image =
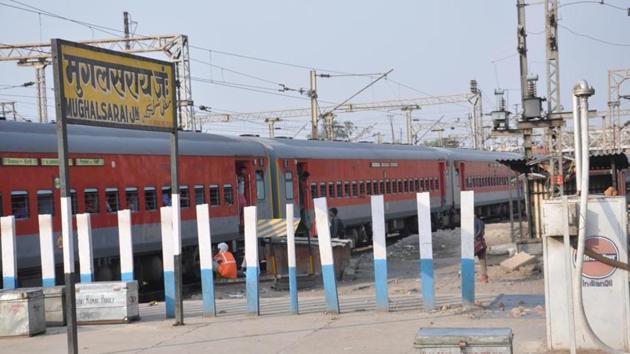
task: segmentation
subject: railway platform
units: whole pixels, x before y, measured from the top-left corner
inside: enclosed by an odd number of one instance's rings
[[[303,298],[300,303],[300,315],[289,314],[289,298],[275,298],[261,299],[261,316],[247,315],[245,299],[225,299],[217,301],[218,316],[214,318],[202,317],[202,301],[190,300],[184,303],[186,317],[184,326],[173,327],[173,321],[164,319],[164,303],[142,304],[140,308],[141,320],[127,324],[79,326],[79,351],[85,353],[235,353],[411,353],[414,336],[419,327],[440,326],[465,326],[469,327],[502,326],[513,328],[516,353],[544,352],[545,344],[544,314],[529,311],[523,316],[514,317],[511,310],[495,307],[497,295],[478,295],[478,306],[471,309],[463,309],[460,305],[461,299],[459,294],[438,296],[436,300],[438,310],[431,312],[423,312],[421,297],[417,294],[390,297],[390,312],[377,311],[373,296],[340,296],[341,314],[325,313],[326,306],[324,298]],[[66,353],[66,327],[52,327],[44,334],[32,337],[10,338],[0,339],[0,353]]]

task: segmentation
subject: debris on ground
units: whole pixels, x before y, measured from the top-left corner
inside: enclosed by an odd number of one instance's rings
[[[521,251],[515,255],[505,260],[500,263],[501,268],[509,272],[515,271],[516,270],[523,266],[529,265],[537,262],[537,258],[534,256],[527,253],[528,252]]]

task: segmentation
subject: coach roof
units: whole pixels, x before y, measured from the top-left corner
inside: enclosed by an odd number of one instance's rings
[[[138,130],[119,129],[74,125],[68,125],[68,136],[69,152],[74,153],[140,154],[157,155],[168,155],[170,151],[169,133]],[[56,124],[50,124],[4,121],[0,121],[0,152],[33,152],[56,153],[57,147]],[[252,140],[238,137],[229,137],[217,135],[187,132],[179,132],[179,151],[181,155],[218,156],[264,156],[264,146]]]
[[[448,154],[448,159],[458,161],[489,161],[508,160],[512,160],[523,159],[524,157],[522,154],[506,152],[486,151],[476,150],[472,149],[454,148],[436,148],[436,149]]]
[[[373,160],[377,159],[386,160],[394,159],[403,160],[447,160],[447,154],[432,148],[427,147],[393,144],[374,144],[341,142],[312,140],[299,140],[276,138],[278,139],[250,138],[266,145],[272,150],[277,158],[350,159],[369,159]]]

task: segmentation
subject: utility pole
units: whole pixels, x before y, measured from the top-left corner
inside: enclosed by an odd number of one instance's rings
[[[125,42],[125,49],[128,50],[131,48],[130,43],[128,39],[130,38],[130,31],[129,22],[130,24],[129,17],[129,13],[126,11],[123,12],[124,20],[124,37],[126,41]]]
[[[265,121],[268,125],[269,131],[269,138],[273,138],[276,136],[274,135],[275,129],[275,123],[281,120],[278,118],[266,118]]]
[[[13,118],[14,122],[17,118],[15,108],[15,102],[11,101],[12,102],[0,102],[0,117],[6,120],[7,118],[6,114],[8,113],[12,113]]]
[[[334,141],[335,139],[334,126],[334,114],[332,113],[326,113],[323,118],[324,118],[324,122],[325,128],[326,139],[330,141]]]
[[[311,137],[313,139],[318,139],[318,123],[317,100],[317,92],[316,71],[311,69],[310,74],[310,87],[309,94],[311,101],[311,124],[312,128]]]
[[[391,131],[391,138],[392,144],[396,144],[395,135],[393,123],[393,114],[388,114],[387,116],[389,120]]]
[[[46,63],[35,65],[36,73],[36,79],[38,95],[37,97],[38,111],[38,117],[40,123],[48,123],[48,109],[47,102],[46,81],[46,77],[45,73]]]
[[[406,116],[406,128],[407,138],[406,143],[410,145],[413,144],[413,138],[412,117],[412,111],[415,110],[419,110],[421,106],[417,105],[410,105],[401,108],[401,111],[404,111]]]
[[[547,113],[550,119],[554,113],[561,113],[559,70],[558,33],[557,23],[558,17],[558,7],[557,0],[545,0],[546,57],[547,61],[546,65],[547,77]],[[555,186],[557,185],[559,194],[563,195],[564,178],[562,148],[561,126],[555,126],[551,123],[547,131],[547,143],[549,147],[550,161],[551,189],[551,195],[553,195]]]

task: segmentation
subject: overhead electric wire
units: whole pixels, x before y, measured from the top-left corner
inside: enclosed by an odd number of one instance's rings
[[[559,25],[559,26],[575,36],[586,38],[591,40],[597,42],[608,45],[620,47],[630,47],[630,43],[618,43],[609,41],[592,36],[588,34],[581,33],[573,30],[563,25]]]
[[[558,5],[558,9],[559,8],[575,5],[584,4],[593,4],[610,7],[611,8],[623,11],[625,12],[628,11],[628,8],[625,8],[611,4],[604,2],[603,0],[599,1],[587,0],[583,0],[585,1],[578,1],[566,3],[562,3]]]

